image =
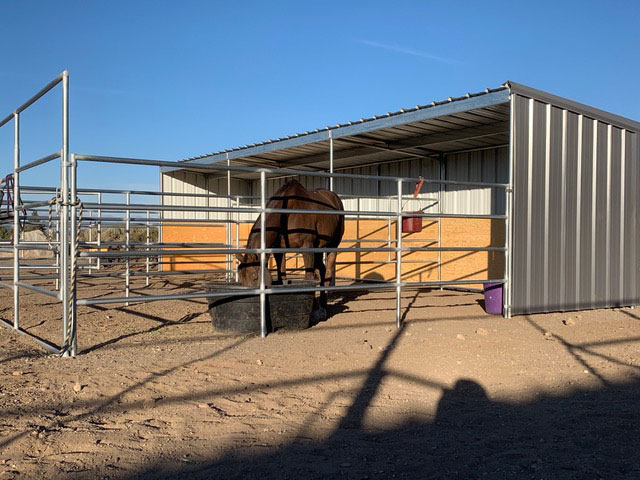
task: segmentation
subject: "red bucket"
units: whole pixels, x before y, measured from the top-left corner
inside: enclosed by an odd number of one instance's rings
[[[414,217],[408,216],[402,218],[402,233],[416,233],[422,231],[422,217]],[[420,182],[416,184],[416,188],[413,195],[414,198],[417,198],[421,188],[424,183],[424,179],[420,176]],[[422,211],[415,212],[408,212],[413,213],[422,214]]]
[[[416,233],[422,231],[422,217],[403,217],[402,222],[402,233]],[[423,213],[421,212],[414,212],[417,213]]]

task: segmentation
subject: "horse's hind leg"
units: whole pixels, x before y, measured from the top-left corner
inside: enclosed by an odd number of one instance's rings
[[[326,258],[326,285],[333,286],[335,285],[336,268],[337,252],[328,252]]]
[[[278,253],[273,255],[276,261],[277,273],[277,280],[280,285],[286,283],[286,258],[284,253]]]
[[[303,256],[305,276],[305,280],[315,280],[314,269],[314,253],[303,253],[302,256]]]

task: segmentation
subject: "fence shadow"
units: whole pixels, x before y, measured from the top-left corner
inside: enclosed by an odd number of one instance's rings
[[[401,328],[371,370],[352,404],[331,435],[316,439],[306,426],[287,444],[274,449],[230,450],[223,457],[175,468],[176,462],[159,461],[128,477],[132,479],[188,479],[305,478],[311,479],[340,478],[358,479],[387,478],[446,479],[454,478],[473,479],[549,478],[560,479],[640,479],[640,452],[637,447],[640,436],[637,420],[640,416],[640,378],[624,384],[609,384],[598,390],[574,390],[561,395],[540,395],[530,402],[522,403],[491,400],[480,383],[461,377],[452,388],[444,388],[434,417],[430,418],[423,414],[405,415],[405,420],[394,428],[380,429],[366,422],[366,414],[385,377],[395,373],[385,368],[385,363],[400,340]]]

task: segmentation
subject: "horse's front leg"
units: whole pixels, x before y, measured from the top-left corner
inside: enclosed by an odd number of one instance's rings
[[[316,281],[316,272],[315,257],[313,253],[303,253],[304,266],[305,274],[305,280]],[[315,324],[326,319],[326,310],[323,315],[323,310],[319,306],[316,298],[314,294],[313,307],[312,306],[311,320],[314,325]]]
[[[317,280],[320,286],[326,286],[326,270],[324,262],[322,253],[315,253],[314,256],[314,271],[317,275]],[[319,310],[319,316],[322,321],[326,319],[327,315],[326,311],[327,303],[327,291],[320,291]]]
[[[320,286],[326,286],[325,284],[326,270],[323,259],[323,253],[314,253],[314,276],[316,280]],[[322,308],[326,307],[326,291],[320,291],[320,305]]]

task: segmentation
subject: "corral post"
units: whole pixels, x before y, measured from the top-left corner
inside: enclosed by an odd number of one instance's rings
[[[515,94],[510,94],[510,115],[509,138],[508,180],[508,186],[505,193],[506,200],[505,239],[505,262],[504,270],[505,286],[503,294],[503,314],[504,318],[511,318],[512,292],[513,292],[512,279],[512,258],[513,212],[513,194],[514,162],[515,118],[514,114]]]
[[[19,250],[18,245],[20,241],[19,202],[19,174],[18,169],[20,165],[19,126],[19,113],[14,113],[14,171],[13,212],[14,216],[13,235],[13,252],[14,256],[13,261],[13,279],[14,301],[13,305],[14,313],[14,329],[19,330],[19,289],[20,273]],[[9,188],[7,179],[7,190]]]
[[[58,295],[60,296],[60,278],[61,266],[60,247],[61,243],[60,228],[61,215],[60,208],[58,202],[55,205],[56,214],[59,220],[54,224],[55,231],[55,235],[57,248],[55,248],[55,259],[56,271],[55,290],[58,291]]]
[[[401,328],[401,288],[402,254],[402,197],[403,181],[398,178],[397,183],[398,192],[397,195],[397,227],[396,256],[396,324],[397,328]]]
[[[126,192],[126,205],[127,209],[126,211],[125,234],[125,244],[127,252],[129,254],[130,246],[130,221],[131,217],[130,212],[130,192]],[[125,282],[126,297],[130,297],[130,259],[131,257],[127,255],[126,259],[126,263]],[[124,305],[129,306],[128,301]]]
[[[63,85],[63,104],[62,125],[63,129],[62,136],[61,174],[61,200],[60,235],[61,265],[60,273],[62,310],[62,345],[65,357],[70,355],[69,349],[65,349],[69,344],[69,323],[70,319],[69,302],[69,230],[68,226],[69,212],[68,164],[69,162],[69,117],[68,72],[64,70],[62,79]]]
[[[236,210],[236,218],[235,229],[236,233],[235,242],[235,248],[238,249],[240,248],[240,239],[239,241],[240,233],[240,215]],[[237,283],[239,280],[239,273],[237,267],[235,270],[235,282]],[[239,195],[236,199],[236,209],[240,209],[240,198]]]
[[[440,216],[438,219],[438,233],[437,231],[438,239],[438,282],[442,282],[442,250],[441,252],[442,244],[442,217]],[[444,166],[445,159],[445,155],[441,154],[439,157],[438,168],[438,172],[439,180],[444,180],[443,170]],[[442,207],[442,196],[443,184],[438,182],[438,213],[442,215],[443,212]],[[443,286],[441,285],[439,290],[443,290]]]
[[[330,149],[329,156],[329,170],[331,174],[335,173],[334,172],[334,145],[332,133],[333,132],[329,131],[329,145]],[[332,191],[334,190],[334,182],[333,175],[329,179],[329,190]]]
[[[227,211],[226,216],[227,221],[226,226],[226,238],[227,248],[231,248],[232,242],[232,230],[231,221],[232,215],[230,211]],[[228,254],[227,253],[225,265],[226,269],[225,276],[227,283],[229,283],[231,279],[232,255]],[[232,204],[231,193],[231,171],[227,169],[227,207],[230,208]],[[227,152],[226,157],[226,165],[230,166],[229,154]],[[207,197],[208,202],[209,197]]]
[[[150,250],[149,246],[151,238],[150,237],[150,212],[148,209],[146,212],[146,242],[147,247],[146,249],[148,253]],[[147,252],[146,258],[146,286],[149,286],[150,282],[149,272],[150,270],[150,258]]]
[[[93,236],[92,232],[93,226],[93,211],[92,209],[89,213],[90,218],[88,222],[89,227],[88,232],[89,237],[88,242],[90,245],[93,241]],[[93,259],[89,259],[88,268],[88,272],[90,276],[92,273]]]
[[[261,337],[266,337],[267,333],[266,310],[265,279],[266,269],[265,260],[266,256],[264,251],[266,239],[265,237],[266,223],[266,172],[260,171],[261,201],[260,217],[261,221],[260,232],[260,313]]]
[[[97,212],[98,219],[97,228],[97,247],[99,253],[101,251],[102,233],[102,210],[99,208]],[[102,202],[102,196],[101,192],[97,192],[97,200],[99,206]],[[101,266],[101,258],[102,257],[98,256],[97,261],[97,269],[100,270]]]

